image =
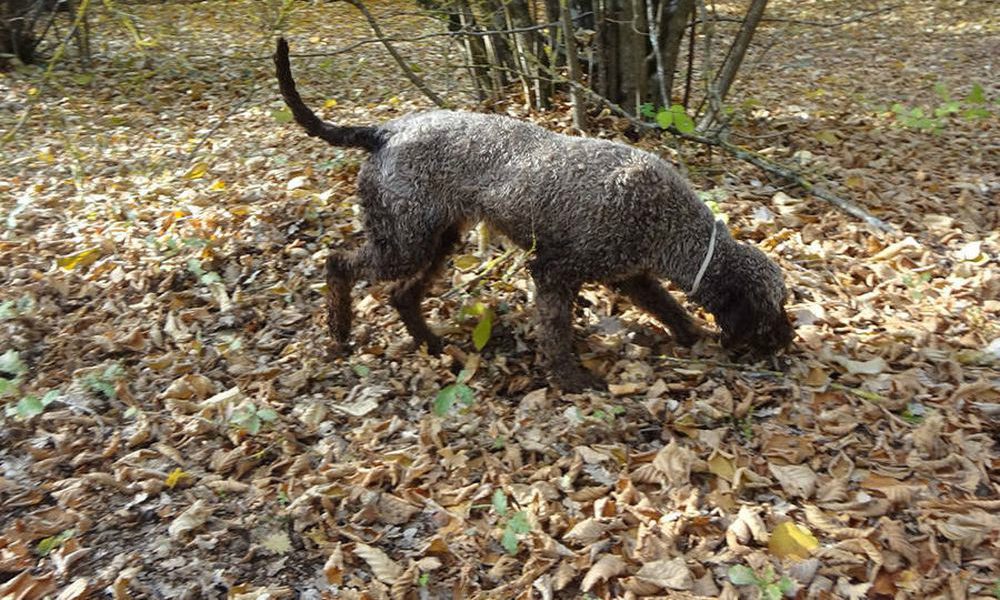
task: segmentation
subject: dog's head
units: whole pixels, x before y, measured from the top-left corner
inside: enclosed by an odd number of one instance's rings
[[[753,246],[737,243],[732,245],[718,261],[712,277],[706,279],[700,301],[714,316],[722,332],[721,343],[725,348],[738,352],[748,351],[761,355],[769,355],[790,345],[795,335],[794,329],[784,307],[787,297],[787,291],[781,269],[762,252]]]

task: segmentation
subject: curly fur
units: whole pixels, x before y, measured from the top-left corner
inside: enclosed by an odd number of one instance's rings
[[[329,329],[337,341],[347,342],[351,325],[350,292],[355,280],[397,281],[390,298],[414,340],[436,353],[442,345],[419,312],[421,299],[466,226],[482,220],[521,247],[535,249],[528,268],[536,284],[539,326],[538,343],[552,378],[566,391],[598,386],[602,383],[579,364],[572,347],[572,305],[582,284],[597,281],[618,290],[669,327],[679,344],[696,342],[701,330],[656,279],[665,278],[689,290],[707,252],[714,217],[675,170],[659,157],[624,144],[557,134],[532,124],[507,117],[454,111],[436,111],[413,114],[373,127],[340,127],[323,122],[304,104],[294,88],[285,40],[279,40],[275,59],[282,96],[305,131],[334,145],[363,147],[372,153],[358,174],[358,192],[368,240],[355,254],[332,253],[327,262]],[[717,318],[724,346],[769,354],[791,343],[794,333],[784,309],[786,291],[780,269],[757,248],[737,242],[720,226],[713,258],[692,298]]]

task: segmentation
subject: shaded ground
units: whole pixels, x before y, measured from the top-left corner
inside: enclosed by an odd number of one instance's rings
[[[328,247],[353,247],[361,231],[350,198],[359,155],[322,146],[282,120],[270,70],[271,35],[260,15],[268,3],[247,1],[134,7],[143,37],[159,44],[140,52],[114,18],[94,24],[99,50],[92,78],[68,61],[43,88],[37,69],[0,78],[0,116],[11,126],[36,94],[41,97],[15,142],[5,147],[0,188],[0,374],[7,379],[0,439],[0,590],[22,599],[61,591],[64,597],[533,597],[745,597],[778,590],[781,576],[796,582],[799,598],[986,598],[1000,595],[997,438],[1000,413],[1000,234],[996,58],[1000,53],[997,6],[989,2],[910,3],[841,27],[817,27],[794,20],[835,21],[884,4],[774,2],[760,35],[733,103],[742,143],[799,168],[902,230],[884,237],[747,165],[691,146],[677,154],[647,138],[641,145],[682,160],[694,184],[718,203],[736,234],[767,249],[788,273],[800,340],[776,365],[729,365],[711,339],[690,350],[676,348],[657,325],[602,290],[587,290],[578,310],[579,346],[591,368],[607,375],[613,393],[561,396],[546,387],[535,362],[528,280],[513,258],[476,284],[481,259],[463,255],[425,308],[454,344],[442,360],[411,351],[380,287],[356,293],[358,353],[345,360],[326,357],[320,269]],[[304,96],[333,120],[368,123],[427,106],[377,46],[366,44],[345,55],[293,59]],[[347,4],[301,4],[287,25],[296,52],[341,48],[370,34]],[[457,55],[444,41],[403,48],[440,93],[463,103]],[[401,36],[435,28],[404,3],[372,2],[373,11]],[[497,312],[489,344],[477,359],[463,309],[481,302]],[[474,401],[447,407],[437,400],[463,365]],[[921,125],[913,108],[932,116],[946,95],[989,116],[948,115]],[[529,116],[556,129],[568,126],[567,112]],[[602,117],[597,134],[619,138],[625,124]]]

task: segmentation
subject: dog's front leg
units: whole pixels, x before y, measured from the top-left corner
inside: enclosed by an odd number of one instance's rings
[[[574,300],[579,290],[579,285],[567,285],[557,279],[552,280],[533,272],[537,290],[538,334],[538,343],[553,382],[566,392],[579,392],[585,389],[606,389],[606,384],[597,376],[585,369],[579,362],[573,349],[572,309]]]

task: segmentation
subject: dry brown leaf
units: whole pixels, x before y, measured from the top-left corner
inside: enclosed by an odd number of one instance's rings
[[[587,518],[574,525],[562,538],[565,542],[582,545],[588,545],[604,537],[605,533],[614,527],[611,522],[595,518]]]
[[[403,572],[403,568],[380,549],[359,542],[355,542],[353,553],[366,561],[370,567],[374,576],[380,581],[389,585],[393,584],[400,576]]]
[[[867,538],[875,530],[872,528],[860,529],[843,526],[832,517],[813,504],[805,506],[805,516],[810,525],[827,535],[839,539],[862,538]]]
[[[740,549],[754,541],[760,544],[766,544],[770,537],[765,524],[757,511],[743,504],[733,522],[728,527],[725,535],[728,546],[732,549]]]
[[[339,585],[343,584],[344,564],[342,545],[338,542],[334,546],[330,555],[324,564],[323,570],[327,583],[331,585]]]
[[[172,538],[177,539],[192,531],[201,527],[211,516],[214,509],[204,501],[199,499],[174,519],[168,528],[168,533]]]
[[[689,483],[691,470],[695,457],[691,450],[678,444],[675,437],[668,444],[658,452],[652,463],[654,467],[664,475],[667,481],[672,485],[683,485]]]
[[[771,463],[768,468],[778,481],[786,493],[792,498],[796,497],[806,499],[812,497],[816,489],[817,477],[811,468],[806,465],[790,465],[784,466]]]
[[[581,584],[581,589],[586,592],[591,590],[597,583],[605,581],[622,573],[626,570],[626,564],[623,559],[616,555],[606,554],[600,558],[597,562],[592,565],[583,578]]]
[[[676,590],[691,590],[694,584],[694,578],[683,557],[678,557],[671,559],[662,559],[644,564],[634,576],[640,579],[655,584],[663,589]]]
[[[974,510],[967,514],[959,514],[953,515],[943,522],[939,521],[934,524],[941,535],[967,549],[976,548],[986,540],[994,537],[1000,533],[1000,517],[981,510]]]

